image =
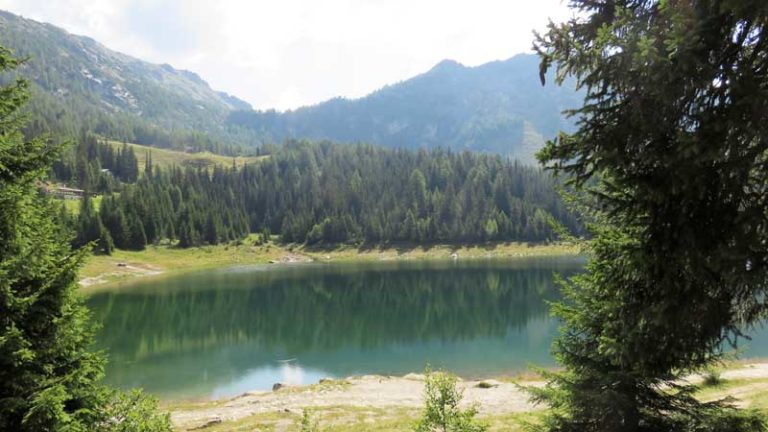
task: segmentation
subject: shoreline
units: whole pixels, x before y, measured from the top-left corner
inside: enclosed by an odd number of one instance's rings
[[[288,386],[272,391],[252,391],[233,398],[198,402],[168,402],[163,405],[170,413],[176,430],[198,430],[203,428],[207,431],[241,430],[295,430],[305,409],[311,411],[324,430],[334,431],[373,430],[408,430],[421,411],[424,375],[411,373],[404,376],[363,375],[334,380],[322,380],[315,384],[294,387]],[[522,386],[539,387],[545,384],[540,376],[533,374],[523,375],[480,380],[459,380],[458,387],[464,392],[463,408],[477,403],[479,417],[491,424],[493,430],[518,430],[524,421],[535,421],[547,407],[532,405]],[[716,384],[707,384],[703,375],[693,375],[684,379],[687,383],[701,385],[695,397],[707,401],[733,396],[737,407],[768,410],[768,362],[764,359],[742,359],[727,364],[718,370],[720,381]]]
[[[144,278],[160,278],[192,271],[261,264],[266,265],[280,265],[312,262],[333,263],[440,260],[514,259],[540,257],[578,256],[581,252],[579,246],[559,243],[547,244],[534,244],[507,242],[500,242],[480,244],[437,244],[433,245],[397,244],[382,246],[340,246],[329,248],[308,247],[291,244],[285,245],[270,242],[265,245],[256,245],[250,242],[250,237],[238,245],[220,245],[181,249],[166,245],[150,246],[144,251],[131,251],[117,250],[110,256],[90,256],[80,272],[80,292],[87,295],[116,288]]]

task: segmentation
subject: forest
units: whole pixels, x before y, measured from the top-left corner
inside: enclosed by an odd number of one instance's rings
[[[92,134],[84,134],[70,153],[54,164],[53,179],[104,195],[98,208],[87,195],[76,218],[62,212],[61,219],[76,231],[75,247],[95,242],[98,253],[109,253],[113,247],[140,251],[148,244],[171,241],[183,247],[222,243],[244,238],[249,233],[279,234],[282,241],[313,244],[413,242],[417,243],[507,241],[543,242],[554,238],[549,221],[554,220],[573,233],[581,232],[579,221],[568,212],[549,174],[497,156],[436,150],[413,151],[385,149],[367,145],[343,145],[326,142],[288,141],[281,146],[270,147],[271,154],[265,160],[238,168],[217,165],[213,167],[175,166],[164,168],[152,165],[151,153],[147,155],[145,166],[139,168],[133,149],[126,145],[117,149],[101,142]]]

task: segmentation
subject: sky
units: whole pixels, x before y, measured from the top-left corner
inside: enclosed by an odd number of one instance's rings
[[[452,59],[468,66],[509,58],[518,53],[531,51],[533,29],[544,30],[549,19],[560,21],[572,16],[563,0],[188,0],[0,0],[0,8],[36,20],[51,23],[75,34],[90,36],[109,48],[155,63],[168,63],[177,68],[195,71],[215,89],[230,93],[250,103],[257,109],[291,109],[340,96],[351,98],[363,96],[385,85],[401,81],[428,70],[443,59]]]

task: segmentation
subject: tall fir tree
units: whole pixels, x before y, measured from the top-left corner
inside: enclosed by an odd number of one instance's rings
[[[147,243],[147,238],[144,225],[138,216],[134,215],[130,220],[128,225],[129,229],[129,237],[127,249],[138,251],[145,250]]]
[[[147,178],[151,178],[153,174],[152,153],[151,151],[152,150],[148,151],[146,155],[146,159],[144,169],[144,174]]]
[[[77,271],[87,251],[70,251],[67,233],[53,223],[54,208],[36,189],[36,184],[50,168],[59,150],[43,139],[25,140],[20,130],[25,121],[19,107],[29,98],[27,81],[19,80],[0,88],[0,431],[170,431],[168,416],[155,414],[152,402],[137,394],[130,398],[100,386],[104,360],[100,355],[89,352],[93,333],[88,312],[75,291],[77,284]],[[6,73],[20,64],[7,49],[0,47],[0,72]]]
[[[725,401],[702,402],[691,395],[694,388],[678,381],[686,374],[701,370],[722,357],[724,348],[766,317],[768,288],[768,70],[768,2],[751,0],[638,1],[634,0],[572,0],[577,12],[570,21],[552,27],[536,41],[542,60],[542,81],[548,67],[557,67],[557,77],[575,76],[586,91],[585,105],[574,112],[579,130],[548,143],[539,156],[550,168],[569,177],[595,220],[591,259],[586,272],[566,284],[567,301],[554,307],[565,326],[553,349],[565,372],[550,375],[549,387],[534,391],[538,398],[552,406],[545,423],[551,431],[766,431],[765,418],[755,411],[739,411]]]

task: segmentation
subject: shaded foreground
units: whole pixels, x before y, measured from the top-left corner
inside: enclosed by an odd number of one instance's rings
[[[311,386],[282,388],[276,391],[250,392],[229,400],[210,402],[168,405],[176,430],[236,431],[247,430],[298,431],[302,413],[306,408],[318,419],[323,430],[334,431],[376,430],[385,431],[408,431],[420,413],[422,405],[423,375],[410,374],[403,377],[373,376],[352,377],[344,380],[328,380]],[[525,422],[535,422],[546,407],[532,405],[520,386],[539,386],[544,384],[536,377],[518,377],[514,379],[475,381],[461,381],[458,387],[464,390],[463,406],[478,404],[480,417],[491,424],[491,430],[519,431]],[[768,411],[768,363],[753,363],[733,366],[719,374],[719,382],[706,384],[702,376],[688,377],[689,382],[702,384],[696,397],[705,401],[731,397],[737,406]]]

